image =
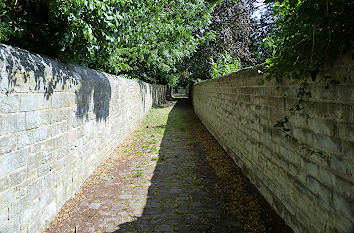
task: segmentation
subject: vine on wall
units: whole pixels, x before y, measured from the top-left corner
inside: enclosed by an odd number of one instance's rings
[[[310,82],[317,81],[323,81],[327,83],[326,88],[330,88],[332,84],[337,84],[340,82],[332,77],[324,77],[317,75],[324,63],[337,58],[354,46],[354,35],[353,31],[354,19],[354,2],[350,0],[326,0],[322,1],[312,0],[269,0],[265,2],[274,4],[273,11],[276,18],[275,27],[271,36],[265,39],[263,46],[269,46],[273,52],[272,57],[266,60],[267,64],[265,71],[265,80],[276,79],[278,84],[290,82],[298,83],[298,87],[295,103],[288,111],[285,117],[277,121],[274,126],[280,130],[285,136],[291,138],[290,133],[291,129],[288,126],[289,118],[299,111],[304,111],[304,104],[307,98],[311,97],[312,95],[308,88]],[[316,154],[325,157],[323,151],[313,151],[312,149],[311,154]],[[260,78],[259,84],[264,84],[264,78]],[[317,79],[326,79],[324,80],[315,80]]]

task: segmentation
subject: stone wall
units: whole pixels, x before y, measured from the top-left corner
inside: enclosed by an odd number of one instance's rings
[[[186,88],[179,88],[177,89],[173,89],[173,94],[183,94],[188,95],[188,89]]]
[[[299,86],[289,81],[280,85],[272,81],[261,86],[257,84],[257,80],[260,76],[257,67],[244,70],[214,79],[198,83],[193,88],[193,102],[195,111],[203,123],[263,195],[279,214],[295,232],[354,232],[354,69],[354,63],[350,54],[343,57],[332,64],[328,64],[320,73],[316,79],[321,81],[313,81],[308,88],[313,97],[305,99],[304,109],[290,116],[288,124],[290,137],[286,138],[274,125],[286,115],[288,110],[294,105]],[[339,84],[327,85],[329,80],[340,80]]]
[[[75,193],[83,182],[106,157],[133,131],[137,128],[153,105],[166,101],[167,86],[152,85],[134,81],[74,65],[61,63],[49,58],[8,46],[0,44],[0,233],[29,232],[41,232],[48,223],[57,213],[66,200]]]

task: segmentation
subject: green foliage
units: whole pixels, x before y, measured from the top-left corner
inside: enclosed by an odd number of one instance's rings
[[[275,16],[277,17],[276,26],[272,36],[264,42],[273,49],[273,57],[267,60],[268,66],[267,68],[269,76],[279,79],[285,76],[292,78],[299,79],[310,77],[314,78],[323,62],[334,58],[340,54],[346,49],[353,45],[354,5],[351,0],[325,0],[321,1],[315,0],[282,0],[276,2],[274,8]]]
[[[252,31],[250,19],[250,14],[254,0],[241,1],[237,0],[218,0],[212,11],[212,23],[210,27],[216,38],[205,43],[198,47],[197,51],[193,53],[191,57],[187,57],[179,69],[181,74],[188,73],[188,78],[183,77],[184,84],[183,86],[196,80],[207,79],[233,71],[237,70],[234,59],[236,59],[238,65],[241,65],[253,63],[253,59],[249,50],[251,31]],[[225,61],[226,56],[230,56],[229,61]]]
[[[230,54],[226,52],[223,52],[225,53],[221,55],[217,62],[214,62],[213,58],[211,61],[211,77],[215,78],[238,70],[239,67],[238,60],[237,58],[232,58]]]
[[[272,52],[270,48],[264,43],[265,39],[266,38],[271,36],[271,32],[275,29],[275,22],[276,18],[273,14],[274,3],[258,5],[259,3],[253,6],[254,8],[252,12],[251,23],[252,21],[252,32],[250,40],[251,40],[250,49],[251,54],[252,52],[252,57],[254,58],[254,62],[245,62],[249,65],[260,64],[264,63],[266,59],[272,56]]]
[[[9,16],[9,11],[11,11],[11,9],[9,5],[8,5],[4,2],[0,2],[0,10],[1,8],[0,15],[0,29],[1,27],[0,34],[0,41],[7,40],[9,35],[10,35],[13,33],[13,29],[11,26],[11,19]]]
[[[170,1],[164,0],[140,0],[136,1],[128,0],[50,0],[10,1],[0,0],[1,9],[3,13],[0,23],[0,40],[4,42],[36,52],[43,53],[71,62],[112,73],[129,75],[130,77],[154,83],[162,83],[175,84],[178,78],[176,73],[177,67],[185,57],[190,56],[199,46],[212,38],[212,34],[207,31],[211,20],[211,6],[202,0],[174,0]],[[28,43],[23,44],[23,42],[31,38]]]
[[[0,42],[5,42],[8,44],[51,56],[57,56],[60,51],[59,47],[54,45],[59,43],[61,36],[65,31],[66,27],[66,22],[64,18],[55,17],[56,2],[49,0],[0,0]]]
[[[219,0],[215,1],[199,0],[136,0],[0,0],[0,41],[35,52],[44,54],[81,65],[154,83],[165,83],[185,86],[193,80],[213,77],[237,70],[238,65],[253,64],[255,56],[258,61],[264,61],[264,56],[269,55],[268,50],[252,48],[259,45],[259,41],[273,29],[272,35],[266,39],[262,46],[268,45],[273,51],[272,57],[268,59],[267,76],[279,79],[286,76],[297,79],[308,77],[314,77],[325,60],[332,59],[353,45],[354,5],[351,0],[268,0],[274,11],[273,19],[254,28],[255,36],[251,37],[251,26],[249,18],[253,0],[243,1]],[[251,57],[249,46],[255,54]],[[230,55],[224,54],[226,50]],[[232,56],[232,60],[226,56]]]

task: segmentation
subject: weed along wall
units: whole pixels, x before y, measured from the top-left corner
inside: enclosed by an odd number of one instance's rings
[[[0,233],[27,232],[41,232],[49,221],[54,217],[66,200],[75,193],[83,182],[106,157],[133,131],[137,128],[153,105],[166,101],[167,86],[153,85],[126,79],[74,65],[60,63],[52,59],[8,46],[0,45]]]
[[[305,99],[304,109],[291,116],[287,125],[290,137],[285,137],[274,125],[286,115],[287,111],[294,104],[298,87],[291,84],[282,84],[279,88],[276,82],[266,82],[263,86],[257,85],[257,80],[260,76],[257,67],[244,70],[214,79],[198,83],[193,88],[193,103],[195,111],[204,124],[279,214],[295,232],[352,232],[354,227],[354,63],[351,56],[344,56],[319,74],[325,81],[315,81],[309,85],[308,89],[311,93],[312,97]],[[339,84],[327,86],[328,80],[339,80]],[[322,77],[332,77],[328,79]]]

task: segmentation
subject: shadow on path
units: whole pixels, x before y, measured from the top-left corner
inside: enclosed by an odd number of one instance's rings
[[[165,128],[165,132],[161,144],[158,159],[148,192],[147,200],[144,208],[140,216],[134,221],[118,225],[119,229],[115,232],[195,232],[241,232],[239,223],[231,216],[223,212],[218,199],[215,195],[214,185],[217,178],[205,160],[202,158],[201,153],[194,145],[193,139],[186,133],[188,125],[186,121],[187,114],[190,114],[189,99],[180,99],[169,114],[167,124],[152,126],[156,129]]]

